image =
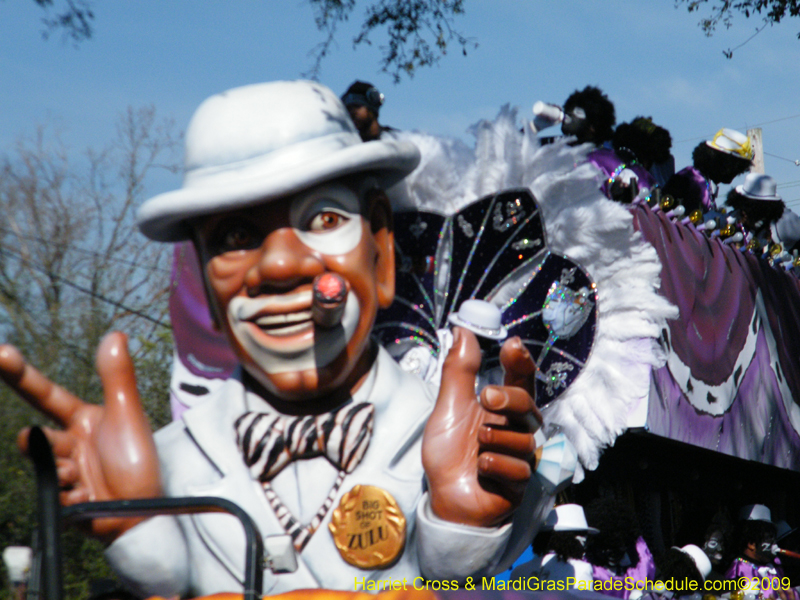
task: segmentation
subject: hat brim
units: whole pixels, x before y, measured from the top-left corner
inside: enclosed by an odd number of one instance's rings
[[[540,529],[543,531],[566,532],[585,533],[592,535],[599,534],[599,529],[592,527],[580,528],[576,528],[568,526],[560,526],[557,524],[551,527],[545,526]]]
[[[461,319],[457,313],[449,315],[448,319],[450,323],[467,329],[480,336],[494,340],[499,341],[506,339],[508,335],[507,329],[501,325],[499,329],[495,330],[487,329]]]
[[[419,150],[410,142],[398,140],[377,140],[348,146],[318,158],[278,172],[271,170],[255,175],[251,174],[232,184],[228,177],[222,185],[210,185],[206,180],[202,186],[189,186],[155,196],[144,203],[138,211],[137,217],[140,230],[150,239],[165,242],[183,241],[192,237],[187,222],[195,218],[259,205],[272,200],[299,192],[312,186],[345,176],[363,172],[374,172],[384,190],[394,185],[416,168],[420,158]]]
[[[749,194],[745,192],[743,184],[739,184],[734,188],[737,193],[746,198],[756,201],[767,201],[771,202],[778,201],[782,201],[782,198],[776,194],[772,196],[754,196]]]

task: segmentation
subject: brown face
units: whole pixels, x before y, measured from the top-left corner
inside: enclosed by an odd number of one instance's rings
[[[368,340],[378,307],[388,307],[394,296],[394,256],[388,203],[382,194],[363,211],[356,193],[341,183],[329,182],[289,197],[271,201],[254,208],[206,217],[195,223],[196,237],[214,312],[246,371],[279,400],[297,402],[353,391],[364,378],[372,363]],[[318,328],[311,317],[313,278],[325,272],[337,273],[346,280],[349,292],[341,324],[331,328]]]
[[[347,109],[356,128],[361,132],[369,129],[375,118],[373,114],[366,106],[360,105],[348,105]]]

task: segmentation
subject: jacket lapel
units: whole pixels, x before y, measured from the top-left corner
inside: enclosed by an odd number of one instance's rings
[[[433,406],[434,393],[431,388],[420,379],[402,372],[388,353],[381,348],[378,355],[376,378],[367,397],[356,399],[370,401],[376,406],[375,423],[369,447],[362,461],[356,469],[346,477],[334,503],[323,522],[302,553],[302,559],[317,579],[325,582],[326,587],[350,588],[354,583],[354,578],[392,578],[391,570],[368,571],[349,566],[339,556],[328,527],[333,510],[339,505],[341,497],[358,485],[372,485],[387,491],[394,497],[406,518],[407,526],[405,554],[403,563],[416,562],[413,539],[415,532],[415,511],[422,495],[424,473],[421,463],[421,444],[424,427]]]
[[[372,401],[376,408],[375,423],[370,445],[361,463],[345,480],[331,509],[305,549],[298,557],[298,572],[274,576],[269,570],[264,573],[264,593],[306,587],[319,587],[321,581],[329,582],[341,579],[348,585],[351,570],[340,560],[327,528],[332,511],[338,506],[340,496],[359,484],[375,485],[392,493],[409,521],[408,538],[413,535],[414,511],[422,493],[421,438],[425,423],[433,407],[433,393],[428,385],[417,378],[402,372],[391,357],[381,348],[378,355],[376,376],[365,400]],[[253,517],[263,537],[283,531],[267,501],[260,483],[253,480],[235,443],[234,421],[247,410],[244,387],[235,375],[226,382],[214,398],[184,413],[183,419],[188,432],[219,474],[207,483],[192,486],[188,491],[190,496],[217,496],[236,502]],[[229,515],[209,513],[191,516],[198,532],[210,551],[239,582],[243,581],[244,533]]]
[[[253,519],[263,537],[283,531],[266,499],[259,481],[253,480],[235,443],[234,421],[246,410],[244,389],[238,378],[231,378],[225,384],[214,401],[204,403],[185,413],[183,419],[187,429],[197,445],[202,450],[219,474],[207,483],[191,486],[187,491],[190,496],[215,496],[233,501],[245,510]],[[195,514],[191,518],[198,533],[208,549],[236,580],[243,584],[244,576],[243,570],[245,550],[245,540],[243,531],[232,516],[218,513]],[[299,564],[297,573],[292,574],[293,585],[297,587],[319,587],[318,583],[303,564]],[[268,569],[264,574],[264,594],[270,593],[278,581]]]

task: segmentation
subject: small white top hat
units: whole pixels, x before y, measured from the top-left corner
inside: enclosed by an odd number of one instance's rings
[[[735,187],[736,192],[750,199],[762,201],[780,201],[783,199],[776,193],[777,185],[774,179],[768,175],[752,172],[747,174],[743,183]]]
[[[747,160],[752,160],[754,156],[752,145],[748,136],[738,131],[732,129],[724,128],[717,132],[712,140],[705,142],[708,146],[725,153],[738,156]]]
[[[501,321],[501,312],[497,306],[486,301],[474,299],[463,301],[458,312],[450,315],[448,319],[451,324],[463,327],[470,330],[477,335],[494,340],[504,340],[508,334]]]
[[[370,171],[375,173],[384,189],[398,182],[415,168],[419,161],[419,151],[411,142],[396,140],[377,140],[363,143],[341,100],[327,87],[312,81],[279,81],[239,87],[208,98],[195,112],[186,132],[185,153],[185,174],[182,188],[156,196],[143,204],[137,215],[140,229],[146,236],[159,241],[178,241],[191,237],[186,223],[190,218],[258,205],[346,175]]]
[[[743,521],[748,520],[763,521],[772,522],[770,509],[766,506],[761,504],[753,504],[751,505],[746,505],[740,510],[739,519]]]
[[[591,534],[595,534],[600,533],[598,529],[588,526],[583,508],[579,505],[575,504],[564,504],[553,508],[548,515],[541,529],[544,531],[566,531],[585,532]]]
[[[678,549],[690,556],[704,580],[706,579],[711,572],[712,568],[710,560],[703,550],[697,546],[692,544],[690,544]]]

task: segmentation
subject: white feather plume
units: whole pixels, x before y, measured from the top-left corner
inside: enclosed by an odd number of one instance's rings
[[[613,443],[624,430],[630,410],[648,395],[651,367],[663,365],[664,358],[655,342],[667,319],[677,317],[677,310],[657,293],[661,267],[655,250],[633,229],[631,213],[622,205],[608,200],[599,190],[603,175],[585,159],[590,146],[571,147],[562,141],[541,147],[529,126],[517,124],[516,110],[504,105],[494,121],[481,121],[470,129],[477,141],[473,150],[461,142],[418,133],[398,134],[416,143],[422,154],[421,166],[408,178],[408,196],[416,208],[449,214],[486,195],[511,187],[529,187],[541,207],[550,248],[580,264],[598,285],[598,316],[594,348],[582,373],[558,400],[543,410],[548,428],[563,431],[574,445],[583,469],[596,469],[602,450]],[[577,472],[575,482],[583,477]]]

